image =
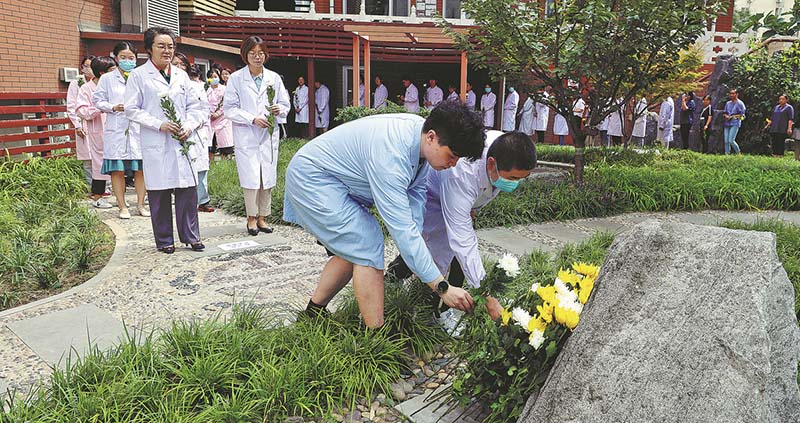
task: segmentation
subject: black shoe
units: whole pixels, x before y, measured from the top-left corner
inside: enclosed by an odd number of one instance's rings
[[[193,251],[202,251],[205,249],[205,245],[201,242],[198,242],[200,241],[194,243],[188,244],[185,245],[190,246]]]
[[[249,235],[254,236],[258,235],[260,231],[259,231],[258,227],[254,228],[250,228],[249,225],[246,225],[246,228]]]
[[[264,226],[266,227],[257,226],[259,231],[262,232],[269,234],[269,233],[273,233],[273,228]]]
[[[165,246],[167,247],[162,247],[158,248],[158,251],[160,251],[166,254],[173,254],[175,251],[175,247],[173,246]]]

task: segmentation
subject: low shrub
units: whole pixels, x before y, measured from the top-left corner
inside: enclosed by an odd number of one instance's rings
[[[378,114],[401,113],[408,113],[403,106],[387,100],[387,107],[377,109],[361,106],[350,106],[339,109],[335,118],[335,122],[344,123],[364,117]],[[427,108],[421,108],[416,114],[422,117],[427,117],[430,112]]]
[[[79,284],[88,279],[106,262],[113,250],[113,240],[110,232],[81,200],[88,193],[81,162],[70,158],[44,159],[38,158],[25,163],[15,162],[0,162],[0,310],[5,309],[51,295]]]

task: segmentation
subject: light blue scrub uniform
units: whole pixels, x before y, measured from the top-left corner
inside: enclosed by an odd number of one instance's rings
[[[426,197],[426,183],[430,168],[426,162],[420,160],[420,140],[424,119],[412,114],[384,114],[359,119],[334,128],[305,145],[294,155],[287,169],[284,202],[284,221],[298,224],[313,235],[333,254],[355,264],[380,269],[384,268],[384,237],[378,222],[369,212],[369,207],[374,204],[410,269],[426,284],[441,276],[421,235]]]

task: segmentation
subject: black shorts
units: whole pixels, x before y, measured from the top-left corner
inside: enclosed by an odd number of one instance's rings
[[[316,243],[324,248],[328,257],[333,257],[336,255],[324,246],[321,242],[317,240]]]

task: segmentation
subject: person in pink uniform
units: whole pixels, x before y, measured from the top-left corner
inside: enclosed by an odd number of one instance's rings
[[[89,186],[91,186],[91,159],[87,142],[85,136],[82,119],[76,113],[79,90],[82,85],[87,81],[93,79],[93,76],[90,65],[95,56],[88,56],[83,59],[80,68],[82,78],[71,81],[68,88],[66,103],[67,115],[76,131],[76,153],[77,159],[83,163],[84,175]]]
[[[221,80],[217,70],[213,69],[207,72],[210,85],[207,91],[207,95],[211,113],[211,127],[214,139],[213,146],[224,158],[229,156],[233,153],[234,141],[233,143],[232,123],[225,115],[222,107],[226,86],[221,84]]]
[[[94,105],[93,98],[100,75],[116,70],[116,62],[113,58],[104,56],[93,59],[91,64],[93,79],[85,83],[79,90],[76,113],[84,122],[84,130],[89,148],[92,167],[91,197],[93,207],[104,209],[112,207],[103,196],[107,183],[111,176],[102,174],[103,154],[103,137],[105,118],[105,114]]]

